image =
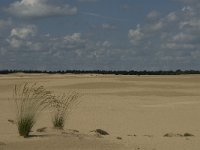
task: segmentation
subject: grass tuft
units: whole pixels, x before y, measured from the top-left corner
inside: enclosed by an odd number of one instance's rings
[[[19,133],[21,136],[28,137],[30,132],[31,132],[31,130],[35,123],[35,120],[33,116],[26,116],[28,117],[24,117],[20,119],[19,119],[18,123],[17,121],[18,129]]]
[[[55,95],[54,100],[52,104],[53,110],[53,115],[52,120],[53,126],[54,128],[63,129],[65,125],[66,120],[73,107],[77,105],[79,102],[78,98],[80,97],[80,94],[76,92],[69,92],[68,94],[64,94],[61,96],[56,96]]]
[[[48,91],[42,86],[40,86],[35,83],[26,83],[19,85],[15,85],[13,94],[13,98],[15,102],[17,109],[17,118],[16,122],[20,136],[28,137],[30,132],[32,128],[36,122],[36,118],[37,118],[41,111],[49,106],[49,103],[53,98],[50,91]]]
[[[53,123],[54,128],[63,129],[64,127],[65,122],[65,118],[62,118],[64,117],[57,115],[59,114],[55,114],[55,115],[52,121]]]

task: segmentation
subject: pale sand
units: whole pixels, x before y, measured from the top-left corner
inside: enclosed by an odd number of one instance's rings
[[[43,74],[37,75],[13,74],[11,75],[0,75],[0,150],[32,150],[36,149],[41,150],[115,150],[168,150],[200,150],[200,75],[158,76],[129,76],[99,75],[45,75]],[[75,90],[83,94],[81,98],[81,102],[77,108],[75,108],[67,122],[64,133],[52,129],[51,118],[49,112],[43,112],[31,134],[36,136],[25,139],[19,136],[17,132],[16,126],[9,122],[8,119],[15,119],[15,114],[14,103],[11,98],[14,84],[25,82],[38,82],[43,85],[48,89],[58,93],[70,90]],[[89,132],[98,128],[103,129],[111,135],[101,137],[101,138]],[[183,134],[187,132],[195,135],[192,137],[184,137],[176,136],[176,134]],[[35,130],[42,127],[49,127],[45,133],[39,133]],[[175,137],[162,137],[167,133],[173,133]],[[75,129],[81,131],[78,133],[72,133],[70,129]],[[115,139],[120,136],[123,139]]]

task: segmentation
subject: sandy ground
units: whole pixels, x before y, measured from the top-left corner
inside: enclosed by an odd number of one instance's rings
[[[67,150],[150,150],[200,150],[200,75],[159,76],[129,76],[99,75],[46,75],[42,74],[38,75],[11,74],[13,75],[0,75],[0,150]],[[56,93],[60,93],[71,90],[77,91],[83,94],[81,98],[81,103],[74,110],[67,121],[66,126],[64,131],[59,131],[52,129],[51,116],[48,111],[42,113],[31,133],[32,137],[24,139],[18,135],[16,126],[8,121],[8,119],[15,119],[15,108],[12,99],[12,91],[14,85],[23,82],[38,82]],[[111,135],[102,136],[89,132],[96,129],[103,129]],[[39,133],[35,131],[42,127],[47,127],[46,133]],[[195,136],[184,136],[184,133],[189,133]],[[72,129],[79,130],[75,134]],[[168,133],[168,137],[163,136]],[[123,139],[116,139],[120,137]]]

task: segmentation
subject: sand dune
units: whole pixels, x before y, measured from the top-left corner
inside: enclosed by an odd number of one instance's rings
[[[57,75],[33,74],[29,75],[25,74],[13,74],[11,75],[0,75],[0,82],[0,150],[21,150],[25,149],[52,150],[62,150],[66,149],[73,150],[118,150],[116,149],[125,150],[184,150],[199,150],[200,144],[200,75],[159,76],[129,76],[99,75]],[[16,125],[7,120],[15,120],[15,107],[12,98],[13,87],[16,83],[27,82],[38,82],[56,93],[61,93],[70,90],[75,90],[83,94],[81,98],[81,102],[77,108],[72,112],[68,120],[64,131],[56,131],[51,128],[51,118],[48,111],[43,112],[33,129],[32,137],[25,139],[18,135]],[[103,129],[111,134],[107,136],[100,136],[89,132],[98,128]],[[164,137],[168,133],[171,135],[184,135],[184,133],[189,133],[195,136],[174,136]],[[38,133],[37,128],[45,127],[49,128],[46,132]],[[69,129],[79,130],[79,133],[71,133]]]

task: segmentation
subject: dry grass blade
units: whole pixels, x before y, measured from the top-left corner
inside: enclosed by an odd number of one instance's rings
[[[13,98],[15,102],[17,109],[17,122],[18,130],[20,135],[26,137],[28,136],[32,128],[36,121],[36,118],[42,110],[49,106],[49,103],[53,98],[50,91],[47,91],[43,86],[39,86],[35,83],[26,83],[19,85],[15,85],[13,94]]]

